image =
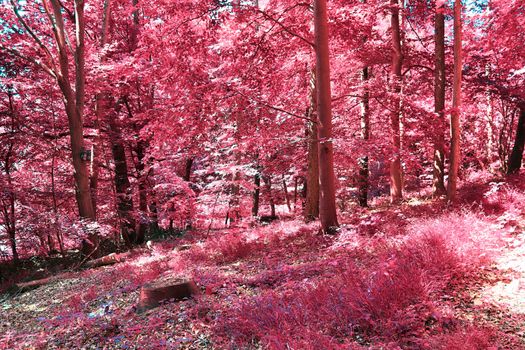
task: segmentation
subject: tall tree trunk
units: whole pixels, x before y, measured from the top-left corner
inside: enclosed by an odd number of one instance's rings
[[[2,199],[2,209],[4,218],[4,222],[11,248],[13,260],[14,263],[19,263],[19,257],[16,242],[16,221],[15,200],[16,202],[15,190],[12,179],[11,168],[14,163],[13,155],[14,151],[14,141],[16,130],[17,119],[13,97],[12,86],[8,86],[9,112],[11,119],[11,126],[9,144],[8,150],[5,154],[4,164],[8,187],[8,201],[7,205]]]
[[[194,161],[194,157],[188,157],[186,160],[184,177],[183,178],[186,182],[190,182],[191,178],[191,172],[193,165]],[[186,217],[185,229],[191,229],[193,225],[191,215],[190,213],[190,216]]]
[[[451,145],[450,156],[449,175],[447,193],[447,199],[451,202],[455,201],[457,194],[457,185],[460,160],[460,138],[461,132],[460,128],[461,100],[462,63],[462,22],[461,15],[462,7],[461,0],[455,0],[454,7],[454,67],[453,90],[453,105],[450,124],[451,136]]]
[[[392,13],[391,18],[392,46],[392,60],[391,77],[392,83],[393,105],[390,116],[393,154],[390,163],[390,194],[392,203],[399,203],[402,199],[402,180],[401,157],[401,146],[400,125],[401,103],[402,69],[403,59],[401,43],[401,36],[399,12],[399,4],[398,0],[391,0],[391,9]]]
[[[294,178],[294,188],[293,203],[294,211],[295,211],[297,206],[298,192],[298,186],[299,178],[300,177],[296,176]]]
[[[55,222],[58,217],[58,206],[56,192],[55,169],[56,165],[56,161],[58,149],[57,140],[57,136],[55,136],[53,142],[53,149],[51,167],[51,183],[52,203],[53,213]],[[56,232],[56,236],[59,246],[62,257],[65,257],[65,251],[63,243],[62,235],[61,231],[56,226],[52,228]],[[56,135],[56,116],[53,110],[53,135]]]
[[[273,196],[272,185],[272,179],[271,175],[269,175],[263,177],[266,186],[266,190],[268,193],[269,203],[271,212],[271,216],[272,218],[276,217],[276,212],[275,201]]]
[[[124,141],[123,141],[117,113],[107,115],[107,119],[109,130],[109,136],[114,164],[114,182],[116,193],[118,217],[119,216],[121,234],[126,244],[130,247],[136,240],[136,223],[133,214],[133,202],[130,183],[128,175],[128,169],[125,151]]]
[[[316,56],[316,69],[317,95],[318,109],[317,107],[319,126],[318,132],[319,146],[319,167],[320,189],[320,219],[323,232],[328,233],[334,233],[338,225],[335,199],[335,178],[333,157],[332,126],[331,94],[330,77],[329,43],[328,34],[327,7],[326,0],[314,0],[314,17]]]
[[[107,116],[110,108],[109,103],[110,99],[108,90],[103,92],[97,93],[95,97],[96,101],[95,112],[96,119],[95,123],[98,134],[92,145],[90,161],[90,186],[93,210],[94,210],[96,218],[97,210],[98,185],[99,171],[99,166],[100,160],[98,160],[101,141],[102,127],[101,129],[102,122]],[[111,0],[105,0],[103,6],[103,14],[101,32],[100,47],[102,51],[107,43],[109,32],[109,20],[111,8]],[[99,78],[98,82],[101,86],[105,86],[106,82]],[[101,55],[101,62],[105,61],[104,55]]]
[[[493,142],[494,140],[494,116],[493,107],[492,94],[490,90],[490,86],[487,84],[486,94],[487,108],[486,119],[487,117],[486,124],[487,135],[486,152],[486,163],[488,167],[493,163],[494,159],[494,155],[495,155],[493,150],[494,146]],[[490,63],[486,65],[485,74],[488,82],[490,78],[491,68]]]
[[[192,157],[188,157],[186,160],[184,172],[183,180],[187,182],[190,182],[191,176],[191,171],[193,166],[194,158]]]
[[[90,188],[92,205],[95,217],[97,217],[98,184],[99,176],[99,160],[97,159],[99,151],[101,150],[100,143],[101,145],[101,133],[100,118],[104,112],[99,114],[98,110],[98,106],[100,102],[97,96],[96,100],[97,106],[96,118],[97,118],[96,124],[96,128],[98,131],[98,135],[94,138],[92,146],[90,152],[89,151],[90,157]]]
[[[148,217],[147,191],[146,176],[144,172],[145,166],[144,162],[145,152],[145,148],[146,146],[144,141],[139,140],[137,144],[135,149],[137,157],[137,161],[136,168],[138,174],[139,208],[139,220],[137,233],[133,243],[140,244],[144,243],[148,226],[146,218]]]
[[[285,199],[287,206],[287,207],[290,213],[292,211],[290,199],[287,186],[286,180],[284,174],[282,177],[283,192],[284,190]]]
[[[308,120],[306,125],[307,129],[306,131],[308,152],[307,151],[308,160],[307,158],[308,165],[306,183],[306,200],[304,210],[305,221],[308,222],[314,220],[319,217],[319,161],[318,123],[317,112],[317,100],[316,77],[315,70],[312,70],[310,75],[309,94],[309,105],[307,114]]]
[[[363,92],[363,96],[361,100],[361,139],[365,142],[369,141],[370,133],[370,116],[369,95],[370,95],[368,86],[369,74],[369,67],[363,67],[361,76],[364,84]],[[368,156],[365,155],[358,160],[359,164],[358,193],[358,202],[361,207],[368,207],[369,173],[369,163]]]
[[[435,20],[435,61],[434,84],[434,93],[435,111],[437,118],[437,126],[434,130],[434,148],[433,171],[433,184],[432,188],[434,197],[443,196],[446,192],[444,181],[444,169],[445,165],[444,152],[444,134],[445,116],[444,112],[445,108],[445,89],[446,85],[445,64],[445,5],[444,3],[436,7]]]
[[[19,257],[17,249],[16,240],[16,226],[15,226],[8,228],[8,233],[12,254],[12,259],[15,264],[19,262]]]
[[[60,73],[57,77],[57,81],[64,97],[65,108],[69,124],[72,158],[76,188],[76,195],[80,218],[95,220],[95,213],[92,205],[91,194],[89,184],[89,175],[85,156],[87,153],[84,147],[83,124],[83,119],[85,84],[84,57],[84,37],[85,33],[84,26],[84,0],[75,0],[75,16],[76,38],[76,46],[74,54],[75,66],[75,90],[71,89],[69,69],[68,47],[66,43],[66,34],[62,12],[62,6],[59,0],[51,0],[54,19],[54,33],[58,51]],[[90,233],[88,245],[91,246],[91,250],[95,249],[97,245],[97,239],[95,233]]]
[[[10,170],[12,164],[11,159],[13,147],[13,143],[11,143],[4,163],[5,165],[5,169],[8,185],[9,190],[8,197],[8,204],[4,206],[3,210],[4,214],[4,223],[6,227],[10,244],[14,263],[19,263],[19,257],[16,242],[16,221],[15,200],[16,202],[15,190],[12,182],[12,178]]]
[[[254,187],[253,198],[252,211],[252,215],[253,217],[257,217],[259,212],[260,196],[261,174],[261,168],[259,164],[257,164],[256,168],[256,172],[254,176]]]
[[[150,234],[154,232],[158,232],[159,230],[158,212],[157,205],[156,193],[154,189],[150,189],[150,202],[149,206],[150,216],[150,221],[149,230]]]
[[[525,101],[522,101],[519,106],[520,113],[516,132],[514,145],[511,154],[509,158],[508,165],[507,174],[517,173],[521,168],[524,150],[525,140]]]

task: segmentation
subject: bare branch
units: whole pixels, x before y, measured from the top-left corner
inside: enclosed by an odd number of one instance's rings
[[[297,33],[292,31],[291,29],[286,26],[278,19],[282,18],[280,17],[276,19],[264,11],[260,9],[256,11],[261,14],[267,19],[271,20],[272,21],[278,25],[286,32],[292,36],[297,38],[306,43],[313,48],[315,48],[315,44]],[[285,11],[285,12],[290,10],[302,4],[298,4]]]
[[[28,33],[35,41],[39,46],[45,52],[49,59],[52,67],[56,66],[55,65],[54,62],[53,57],[49,49],[45,46],[41,40],[35,33],[32,29],[26,22],[20,14],[14,0],[10,0],[10,2],[12,6],[13,11],[19,21],[26,30]]]
[[[41,61],[31,57],[26,56],[17,51],[18,50],[8,48],[2,45],[0,45],[0,50],[3,50],[21,59],[32,63],[44,70],[45,72],[51,76],[56,79],[58,77],[57,76],[54,70]]]
[[[317,123],[317,121],[313,120],[313,119],[290,112],[279,107],[273,106],[265,102],[260,100],[253,97],[248,96],[239,91],[237,91],[238,94],[260,105],[275,111],[281,112],[296,118],[305,120],[309,121],[313,123]]]

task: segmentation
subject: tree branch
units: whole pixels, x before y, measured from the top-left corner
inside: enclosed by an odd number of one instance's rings
[[[14,0],[10,0],[10,2],[12,6],[13,11],[15,15],[19,21],[29,34],[39,46],[45,52],[49,59],[52,67],[54,67],[55,66],[53,57],[49,49],[45,46],[41,40],[26,22],[20,14]]]
[[[273,106],[265,102],[252,97],[246,95],[239,91],[237,91],[238,94],[244,97],[257,103],[258,104],[273,110],[284,113],[293,117],[309,121],[313,123],[317,123],[317,121],[307,117],[299,115],[296,114],[285,110],[284,109],[279,107]]]
[[[55,71],[44,63],[41,62],[41,61],[34,58],[28,57],[24,55],[17,51],[18,50],[8,48],[2,45],[0,45],[0,50],[3,50],[21,59],[32,63],[44,70],[45,72],[51,76],[56,79],[57,77]]]
[[[278,25],[286,32],[292,36],[297,38],[306,43],[313,48],[315,48],[315,44],[297,33],[294,32],[286,26],[281,22],[279,21],[280,17],[276,19],[264,11],[260,9],[256,11],[263,15],[266,19],[268,19],[272,21]],[[298,4],[287,10],[288,11],[293,8],[302,4]]]

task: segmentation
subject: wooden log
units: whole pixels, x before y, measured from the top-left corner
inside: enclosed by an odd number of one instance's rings
[[[29,290],[52,282],[56,279],[52,276],[53,277],[49,277],[41,279],[25,282],[17,283],[15,287],[19,290]]]
[[[17,291],[26,291],[45,285],[56,281],[61,279],[65,279],[71,277],[72,274],[69,272],[65,272],[67,273],[63,273],[56,275],[48,277],[30,281],[17,283],[15,286]]]
[[[161,302],[166,301],[179,301],[199,293],[199,290],[196,284],[190,280],[181,280],[165,279],[146,284],[141,288],[138,305],[136,310],[138,314],[147,310],[152,309],[160,305]]]
[[[89,261],[85,263],[85,267],[92,268],[110,265],[121,262],[125,261],[130,254],[130,252],[125,252],[127,253],[122,253],[118,254],[114,253],[104,256],[100,258]]]

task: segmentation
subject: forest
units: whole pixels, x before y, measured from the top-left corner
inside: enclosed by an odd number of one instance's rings
[[[525,2],[521,0],[40,0],[0,0],[0,350],[29,349],[386,349],[470,350],[525,349],[525,172],[522,168],[525,139]]]

